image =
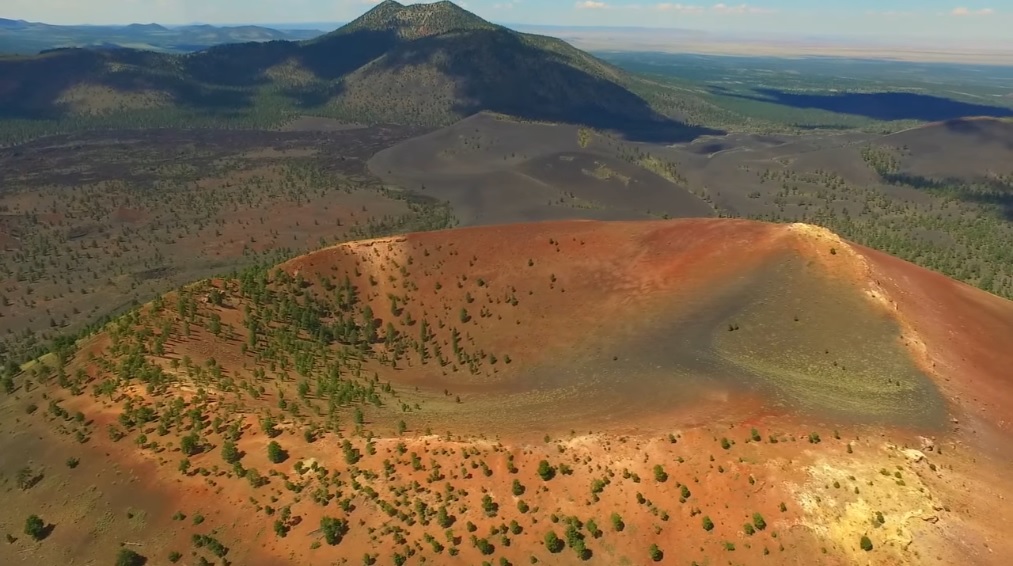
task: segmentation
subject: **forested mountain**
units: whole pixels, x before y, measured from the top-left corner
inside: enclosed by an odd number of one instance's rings
[[[685,135],[685,127],[654,110],[649,103],[626,88],[631,79],[626,73],[557,39],[520,33],[489,23],[447,1],[407,6],[388,0],[336,31],[305,42],[274,41],[223,45],[180,56],[133,49],[92,50],[62,49],[30,57],[0,58],[0,117],[52,123],[79,120],[154,125],[184,121],[189,124],[251,122],[274,124],[296,114],[314,114],[362,122],[444,125],[484,109],[525,119],[574,122],[649,136],[675,138]],[[35,124],[20,123],[21,130],[32,130]]]

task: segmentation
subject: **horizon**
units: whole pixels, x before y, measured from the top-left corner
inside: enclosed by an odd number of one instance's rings
[[[487,20],[508,27],[540,26],[560,28],[580,28],[674,30],[736,35],[750,34],[769,37],[832,36],[836,39],[858,39],[883,41],[930,40],[953,43],[1011,42],[1008,31],[1013,28],[1013,11],[994,8],[995,4],[942,0],[869,0],[839,1],[815,10],[802,0],[758,0],[752,3],[702,3],[640,2],[636,0],[584,1],[543,0],[536,4],[530,0],[468,0],[452,2]],[[379,0],[293,0],[282,5],[264,0],[220,0],[212,3],[189,0],[163,0],[141,3],[131,0],[99,0],[86,4],[65,0],[8,0],[3,18],[61,25],[119,25],[157,23],[166,26],[209,24],[219,26],[258,25],[297,26],[349,22],[379,4]]]

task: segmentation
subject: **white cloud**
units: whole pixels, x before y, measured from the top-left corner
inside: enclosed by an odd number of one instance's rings
[[[972,16],[980,16],[991,15],[996,12],[990,8],[984,8],[975,10],[964,7],[956,7],[950,13],[950,15],[959,17]]]
[[[661,11],[669,11],[686,14],[687,13],[695,14],[702,13],[706,10],[704,7],[696,5],[689,5],[677,3],[659,3],[654,6],[655,9]]]
[[[609,6],[604,2],[588,0],[584,0],[586,1],[576,3],[576,7],[579,9],[605,9]]]
[[[719,3],[712,6],[711,10],[721,14],[752,14],[771,13],[773,10],[746,5],[748,4],[731,5],[727,5],[723,3]]]

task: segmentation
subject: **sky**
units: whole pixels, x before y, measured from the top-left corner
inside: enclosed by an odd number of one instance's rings
[[[1009,41],[1013,27],[1013,0],[754,0],[750,3],[670,2],[652,2],[645,0],[460,0],[456,3],[484,18],[499,23],[587,26],[637,26],[690,29],[717,32],[741,33],[751,31],[790,36],[819,35],[870,37],[921,37],[960,42]],[[0,17],[60,24],[114,24],[158,22],[163,24],[204,23],[221,24],[323,22],[350,21],[379,1],[373,0],[1,0]]]

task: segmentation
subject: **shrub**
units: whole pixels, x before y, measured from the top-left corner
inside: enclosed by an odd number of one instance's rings
[[[222,446],[222,457],[227,464],[234,464],[240,460],[240,454],[235,443],[231,441],[225,441]]]
[[[861,549],[867,552],[873,550],[873,545],[871,540],[868,536],[862,535],[860,542]]]
[[[540,477],[545,481],[551,480],[555,475],[555,469],[545,460],[541,460],[538,467],[537,472]]]
[[[658,544],[652,544],[649,549],[649,555],[652,561],[657,562],[661,561],[663,558],[663,553],[657,545]]]
[[[345,439],[342,444],[345,460],[348,465],[354,465],[360,460],[361,454],[358,449],[354,448],[348,439]]]
[[[38,475],[29,466],[22,467],[17,473],[16,479],[19,489],[26,490],[34,486],[38,480]]]
[[[320,527],[326,542],[330,545],[336,545],[340,543],[344,535],[347,531],[347,521],[325,516],[321,518]]]
[[[660,464],[655,465],[653,470],[656,481],[660,483],[667,481],[668,475]]]
[[[25,534],[36,540],[41,540],[45,534],[45,523],[39,516],[32,514],[26,520],[24,530]]]
[[[547,550],[553,554],[561,552],[565,546],[563,541],[558,537],[554,531],[550,531],[545,535],[544,542]]]
[[[488,542],[488,540],[483,538],[475,540],[475,544],[477,548],[478,548],[482,555],[491,555],[495,550],[492,544]]]
[[[195,432],[182,438],[180,447],[182,452],[187,456],[192,456],[197,454],[200,450],[200,438]]]
[[[709,531],[713,530],[714,526],[713,521],[707,516],[702,517],[702,525],[705,531]]]
[[[614,530],[617,532],[621,532],[625,529],[625,525],[621,517],[618,513],[613,512],[610,519]]]
[[[493,501],[490,495],[486,494],[482,500],[482,506],[483,510],[487,516],[492,517],[496,516],[499,508],[499,505]]]
[[[445,529],[451,527],[454,521],[452,517],[448,513],[446,506],[441,506],[438,511],[437,516],[437,521],[438,525]]]
[[[767,526],[763,517],[759,512],[753,514],[753,524],[757,530],[763,531]]]
[[[276,428],[276,424],[273,418],[269,416],[265,416],[261,421],[261,426],[262,430],[269,438],[273,438],[279,435],[281,431]]]
[[[525,491],[525,487],[521,484],[519,480],[515,479],[514,478],[512,486],[512,492],[514,496],[518,496],[522,495]]]
[[[145,558],[132,550],[122,547],[117,555],[116,563],[115,561],[116,566],[142,566],[145,562]]]

